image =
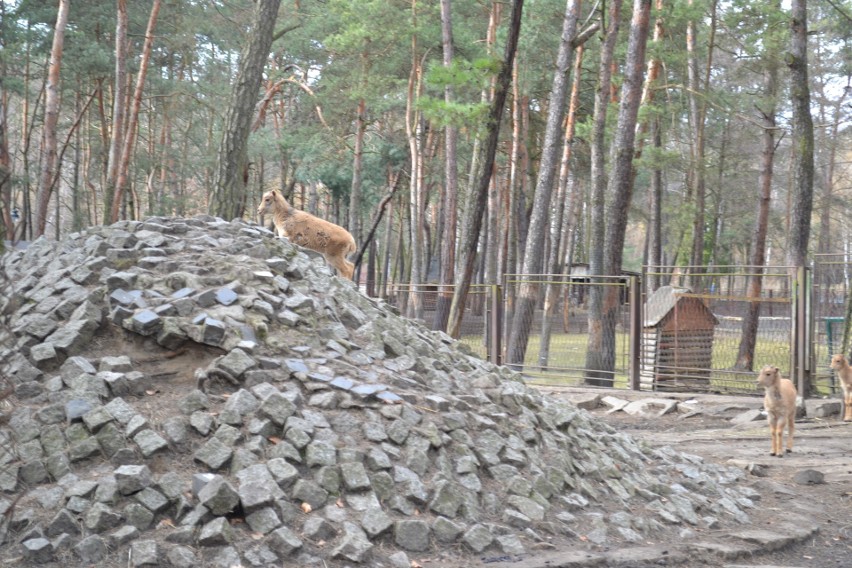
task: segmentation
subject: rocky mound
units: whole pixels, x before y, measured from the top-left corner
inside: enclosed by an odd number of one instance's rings
[[[22,558],[30,564],[121,566],[351,566],[411,567],[429,560],[436,566],[469,566],[489,560],[533,556],[545,550],[579,551],[666,538],[686,529],[712,529],[749,521],[747,511],[760,495],[738,483],[743,473],[669,450],[650,450],[570,404],[556,401],[527,388],[519,376],[469,355],[451,339],[398,316],[389,306],[360,294],[351,283],[335,278],[320,258],[305,253],[257,225],[201,217],[190,219],[155,218],[90,229],[59,242],[35,241],[27,250],[7,254],[0,265],[12,284],[2,298],[10,313],[12,335],[4,338],[0,355],[15,386],[0,433],[0,511],[6,511],[0,559]]]

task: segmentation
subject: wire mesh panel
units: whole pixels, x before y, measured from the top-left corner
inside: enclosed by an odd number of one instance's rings
[[[568,276],[564,275],[506,275],[504,287],[504,362],[537,382],[546,384],[615,386],[621,388],[628,388],[628,363],[629,347],[628,326],[629,314],[627,277],[600,277],[585,275]],[[610,298],[611,330],[590,335],[589,310],[595,294]],[[592,321],[592,332],[603,331],[594,329],[596,322]]]
[[[814,388],[814,394],[825,395],[834,395],[841,391],[833,371],[829,365],[832,355],[843,352],[843,343],[847,308],[846,304],[852,275],[852,261],[844,254],[820,254],[815,256],[813,268],[812,329],[812,351],[813,355],[812,370],[812,384]]]
[[[736,393],[758,393],[754,378],[756,370],[765,365],[777,366],[785,376],[789,376],[791,365],[791,342],[793,330],[792,272],[786,267],[759,268],[723,266],[719,267],[647,267],[645,280],[646,284],[640,365],[640,380],[642,388],[661,390],[679,390]]]
[[[471,353],[484,359],[488,359],[488,324],[490,304],[489,285],[471,285],[464,308],[459,341],[468,347]],[[434,284],[415,285],[407,284],[393,284],[386,300],[399,310],[402,315],[419,320],[428,327],[434,328],[434,324],[439,293],[451,294],[453,287]]]

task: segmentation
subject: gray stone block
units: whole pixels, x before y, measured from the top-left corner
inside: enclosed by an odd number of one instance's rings
[[[23,558],[30,562],[37,564],[44,564],[50,562],[54,559],[54,548],[52,543],[43,537],[28,539],[22,543]]]
[[[124,465],[113,471],[119,492],[123,495],[130,495],[138,492],[152,484],[152,477],[150,469],[145,465]]]
[[[245,512],[250,513],[270,505],[275,501],[284,497],[284,493],[280,488],[267,466],[263,464],[256,464],[241,470],[236,474],[239,481],[239,499]]]
[[[281,521],[274,509],[271,507],[267,507],[256,510],[246,516],[246,522],[252,531],[261,534],[266,534],[274,530],[281,525]]]
[[[199,491],[198,496],[200,503],[208,509],[213,515],[224,515],[229,513],[234,510],[240,501],[240,496],[231,484],[221,476],[215,476]]]
[[[158,451],[167,449],[168,447],[166,440],[152,430],[143,430],[133,437],[134,442],[138,445],[139,449],[146,458],[151,456]]]
[[[101,503],[94,503],[88,510],[85,515],[84,521],[84,525],[88,531],[96,533],[101,533],[114,528],[120,524],[122,517],[109,507]]]
[[[203,526],[199,534],[198,541],[199,545],[208,547],[225,545],[231,543],[234,537],[233,532],[226,518],[222,517],[217,517]]]
[[[160,551],[158,543],[154,540],[140,540],[132,543],[130,549],[130,561],[132,566],[156,566],[160,565],[159,559],[160,555]]]
[[[154,513],[147,508],[137,503],[129,503],[124,507],[122,511],[124,519],[127,523],[135,527],[140,531],[144,531],[150,528],[153,523],[154,517]]]
[[[291,556],[293,553],[302,548],[303,544],[295,532],[286,527],[280,527],[269,534],[267,538],[269,546],[280,555],[284,557]]]
[[[329,495],[327,491],[311,480],[299,479],[292,488],[292,498],[302,502],[308,503],[314,510],[320,508],[327,502]]]

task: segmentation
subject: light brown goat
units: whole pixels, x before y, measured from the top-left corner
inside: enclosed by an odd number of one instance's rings
[[[844,355],[840,354],[836,354],[832,358],[830,366],[834,369],[838,378],[839,378],[844,397],[844,410],[843,421],[852,421],[852,368]]]
[[[796,403],[797,392],[795,387],[790,380],[782,377],[778,368],[773,366],[766,366],[758,373],[757,384],[765,389],[764,406],[768,416],[768,420],[772,442],[771,456],[783,457],[781,446],[785,422],[788,430],[787,443],[787,452],[791,452],[793,447],[794,425],[797,410]]]
[[[286,237],[293,243],[321,253],[340,275],[348,279],[353,279],[354,265],[345,258],[356,250],[356,244],[352,235],[344,228],[291,206],[279,191],[272,190],[264,194],[257,211],[259,216],[268,211],[272,211],[275,228],[279,236]]]

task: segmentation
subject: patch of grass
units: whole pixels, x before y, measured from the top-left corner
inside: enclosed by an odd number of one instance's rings
[[[540,335],[534,334],[530,336],[525,358],[524,374],[532,378],[536,384],[549,385],[577,385],[583,382],[588,340],[588,334],[578,334],[554,333],[551,337],[548,365],[544,369],[539,365]],[[755,372],[745,371],[733,371],[739,348],[739,338],[735,333],[728,337],[717,337],[713,343],[712,364],[708,389],[713,391],[754,393],[758,391],[754,379]],[[758,369],[765,365],[776,365],[786,373],[789,366],[790,340],[759,338],[755,349],[754,368]],[[629,346],[627,333],[618,332],[615,338],[615,356],[616,366],[614,378],[616,388],[628,388],[629,384],[627,375]],[[487,358],[488,352],[481,335],[469,335],[461,338],[461,342],[482,358]]]

